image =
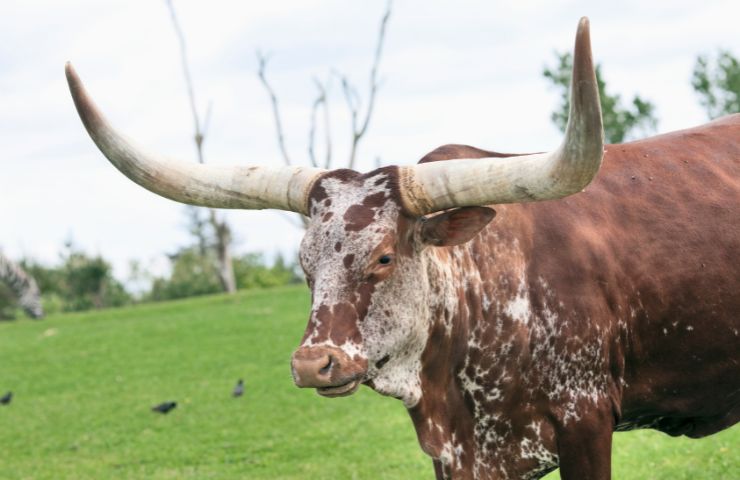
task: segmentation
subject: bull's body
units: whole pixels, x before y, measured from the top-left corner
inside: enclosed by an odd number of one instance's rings
[[[421,369],[422,397],[410,410],[422,448],[434,458],[438,476],[458,478],[529,478],[560,466],[564,478],[607,478],[609,470],[612,431],[651,427],[673,435],[704,436],[730,426],[740,420],[740,188],[740,114],[704,126],[623,145],[608,145],[599,177],[582,193],[557,201],[499,206],[497,218],[470,243],[429,252],[441,273],[430,291],[454,296],[458,306],[448,332],[444,310],[435,311]],[[424,161],[492,154],[465,147],[444,147],[427,156]]]
[[[592,63],[587,19],[582,18],[576,36],[570,115],[563,142],[554,152],[513,157],[461,146],[444,146],[425,157],[423,165],[386,167],[364,174],[351,170],[326,170],[297,167],[215,167],[176,162],[144,152],[114,130],[92,102],[72,67],[66,66],[70,90],[84,125],[107,158],[128,177],[153,192],[185,203],[224,208],[278,208],[308,215],[311,219],[300,249],[300,261],[312,292],[312,308],[306,332],[291,361],[294,383],[328,397],[351,395],[363,384],[403,401],[411,415],[423,450],[433,457],[438,478],[489,479],[536,478],[560,465],[563,479],[609,479],[612,432],[649,426],[674,435],[704,436],[730,426],[740,420],[740,267],[740,114],[704,126],[623,145],[607,145],[605,155],[598,87]]]

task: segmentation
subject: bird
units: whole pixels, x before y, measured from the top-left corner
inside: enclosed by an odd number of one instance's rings
[[[244,391],[244,383],[242,379],[239,379],[235,387],[234,388],[232,393],[233,397],[239,397],[243,395]]]
[[[0,404],[5,405],[6,405],[10,404],[12,400],[13,394],[10,390],[4,396],[0,397]]]
[[[177,402],[173,401],[168,401],[170,402],[165,402],[155,406],[151,408],[152,411],[164,414],[167,414],[177,406]]]

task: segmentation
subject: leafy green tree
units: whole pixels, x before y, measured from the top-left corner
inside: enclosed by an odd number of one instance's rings
[[[63,279],[62,297],[64,301],[64,310],[71,311],[87,310],[93,308],[97,309],[120,306],[130,303],[131,298],[121,283],[114,278],[111,264],[99,255],[92,256],[78,249],[70,242],[62,256],[61,274]]]
[[[208,255],[213,253],[208,253],[204,256],[196,244],[181,250],[176,254],[170,256],[172,263],[171,273],[167,276],[154,278],[151,291],[144,297],[144,301],[156,301],[219,293],[222,289],[214,262]],[[297,266],[293,263],[286,262],[282,255],[277,255],[272,265],[268,264],[261,253],[250,253],[234,258],[233,262],[237,288],[242,289],[267,288],[301,282],[302,278],[297,272]]]
[[[209,294],[233,290],[224,288],[224,280],[221,270],[225,264],[217,260],[217,256],[222,254],[225,250],[215,247],[220,242],[219,235],[214,229],[214,223],[208,220],[207,210],[198,207],[186,206],[187,222],[186,227],[191,237],[191,242],[173,253],[167,255],[170,261],[171,269],[168,275],[157,277],[150,276],[140,265],[136,266],[135,276],[137,281],[146,280],[151,281],[151,290],[143,295],[143,301],[157,301]],[[233,261],[229,259],[228,268],[233,269]]]
[[[234,264],[238,288],[246,289],[253,288],[266,288],[302,282],[302,278],[297,272],[297,265],[286,262],[283,256],[278,253],[272,265],[268,265],[262,254],[256,253],[250,253],[235,259]]]
[[[601,72],[601,65],[597,64],[596,69],[596,76],[600,95],[605,137],[606,143],[617,143],[647,135],[654,132],[657,126],[657,119],[654,114],[655,106],[649,101],[635,95],[629,105],[625,107],[619,94],[611,94],[606,91],[606,83]],[[545,78],[549,79],[560,93],[561,100],[559,106],[552,114],[551,118],[561,131],[565,131],[568,119],[570,86],[572,73],[573,58],[571,53],[556,53],[557,59],[555,67],[545,67],[543,74]]]
[[[99,255],[90,255],[74,246],[73,242],[67,242],[65,248],[60,257],[61,263],[56,266],[46,266],[29,259],[24,260],[21,264],[25,270],[35,278],[42,292],[42,298],[44,309],[50,313],[61,311],[77,311],[112,307],[124,305],[132,302],[132,298],[121,283],[113,277],[112,268],[109,262]]]
[[[166,277],[158,277],[153,280],[150,293],[145,296],[145,300],[152,300],[156,301],[188,297],[193,296],[217,293],[223,291],[213,257],[213,251],[207,251],[204,255],[196,245],[181,250],[175,254],[169,256],[172,265],[170,274]]]
[[[65,302],[63,297],[66,290],[64,276],[61,266],[47,266],[27,257],[20,262],[21,266],[34,277],[42,293],[42,304],[44,309],[47,314],[51,314],[69,310],[65,306]]]
[[[700,103],[705,109],[709,118],[713,119],[723,115],[740,112],[740,62],[730,51],[719,49],[714,60],[708,55],[702,55],[698,56],[694,67],[692,79],[692,86],[700,98]]]

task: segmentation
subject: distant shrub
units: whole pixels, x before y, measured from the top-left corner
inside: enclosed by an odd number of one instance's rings
[[[177,253],[170,256],[171,270],[169,276],[153,278],[150,292],[144,295],[144,300],[160,301],[221,292],[222,288],[215,268],[215,264],[208,255],[202,255],[196,247],[184,249]]]
[[[260,288],[265,288],[298,283],[302,282],[302,278],[297,272],[297,266],[294,264],[288,264],[282,255],[278,254],[272,264],[268,265],[261,253],[250,253],[234,259],[234,269],[237,282],[237,287],[241,289]]]
[[[168,255],[171,263],[170,273],[160,276],[152,275],[135,262],[136,277],[151,285],[134,298],[124,285],[113,277],[111,264],[100,255],[91,255],[67,242],[57,265],[49,266],[28,258],[20,262],[24,270],[34,277],[42,294],[42,303],[46,314],[113,307],[139,302],[169,300],[222,292],[223,290],[210,249],[205,251],[195,246],[180,249],[177,253]],[[304,280],[296,262],[287,262],[280,253],[269,263],[261,253],[248,253],[232,260],[238,289],[257,289],[300,283]],[[21,311],[12,292],[0,282],[0,319],[16,318]]]
[[[171,263],[171,272],[168,276],[153,277],[151,290],[143,296],[143,301],[156,301],[181,298],[200,295],[218,293],[223,291],[216,269],[215,263],[208,252],[204,256],[197,247],[184,248],[177,253],[169,256]],[[233,266],[238,288],[243,289],[266,288],[302,282],[302,278],[297,274],[295,265],[287,263],[281,255],[276,256],[275,260],[270,264],[265,260],[264,255],[257,253],[250,253],[233,259]]]
[[[99,255],[89,255],[68,242],[60,258],[60,264],[55,266],[47,266],[29,259],[20,262],[26,271],[35,278],[42,293],[42,302],[47,313],[63,311],[76,311],[114,307],[132,303],[133,299],[122,284],[114,278],[110,263]]]

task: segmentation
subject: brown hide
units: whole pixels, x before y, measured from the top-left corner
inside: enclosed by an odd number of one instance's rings
[[[438,478],[537,478],[560,465],[562,478],[609,478],[612,431],[649,427],[674,435],[705,436],[731,426],[740,419],[740,165],[740,115],[733,115],[699,127],[620,145],[607,145],[601,171],[583,193],[548,202],[496,206],[497,217],[475,240],[458,247],[440,248],[434,253],[442,262],[454,265],[460,308],[451,335],[445,335],[441,320],[434,321],[422,360],[422,399],[410,411],[422,448],[434,458]],[[459,145],[447,145],[427,155],[421,161],[506,156]]]
[[[681,426],[672,421],[655,425],[668,433],[703,437],[737,421],[740,340],[737,321],[740,303],[740,114],[703,127],[622,145],[608,145],[600,176],[584,193],[555,202],[519,206],[532,218],[534,232],[529,275],[557,279],[553,285],[561,302],[606,327],[621,319],[627,320],[626,337],[618,342],[617,373],[624,369],[621,393],[622,425],[645,424],[661,417],[673,417]]]

